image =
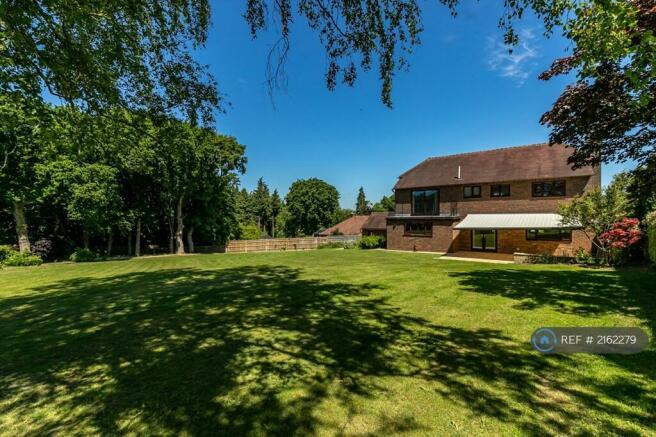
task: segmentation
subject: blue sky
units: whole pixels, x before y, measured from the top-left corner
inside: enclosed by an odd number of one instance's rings
[[[436,2],[422,2],[424,31],[421,44],[410,58],[410,70],[396,74],[393,93],[394,109],[388,109],[379,101],[380,85],[376,70],[360,75],[354,88],[341,86],[332,92],[325,88],[324,77],[327,61],[316,34],[311,32],[303,18],[297,17],[292,28],[291,50],[286,66],[288,89],[275,93],[275,109],[265,88],[266,55],[275,38],[275,32],[264,33],[255,40],[251,39],[243,14],[246,1],[222,0],[213,4],[213,25],[206,48],[198,52],[199,60],[209,66],[231,106],[217,117],[217,129],[222,133],[236,136],[247,147],[248,167],[241,184],[251,190],[259,177],[284,195],[292,182],[300,178],[318,177],[336,186],[340,193],[342,207],[353,207],[358,188],[363,186],[369,200],[375,201],[391,191],[398,175],[429,156],[541,142],[547,140],[548,130],[539,124],[540,115],[548,109],[569,80],[565,77],[546,82],[537,80],[537,76],[555,58],[564,54],[569,44],[561,38],[544,39],[538,22],[529,18],[518,23],[522,41],[510,56],[503,46],[501,33],[496,26],[500,11],[491,5],[472,2],[461,7],[459,16],[454,18]],[[606,184],[613,174],[629,165],[614,165],[603,167],[603,180]]]

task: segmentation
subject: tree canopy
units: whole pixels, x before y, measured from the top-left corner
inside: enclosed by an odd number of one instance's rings
[[[570,161],[575,167],[617,161],[636,160],[639,165],[653,166],[656,159],[656,75],[653,68],[656,63],[656,5],[653,0],[613,0],[601,2],[591,1],[577,3],[574,17],[565,24],[565,35],[574,42],[573,54],[558,60],[540,77],[546,80],[554,76],[576,71],[578,76],[575,83],[566,87],[551,109],[543,115],[541,122],[552,128],[549,140],[565,144],[576,149]]]
[[[26,105],[31,110],[37,107],[40,113],[36,122],[30,112],[20,111],[13,101],[8,103],[0,93],[0,111],[12,114],[13,122],[4,125],[3,136],[11,151],[6,169],[0,173],[0,182],[6,189],[1,192],[0,206],[12,211],[18,240],[22,250],[29,250],[29,237],[50,238],[63,253],[78,245],[98,247],[99,241],[104,241],[109,253],[116,235],[125,246],[139,248],[143,236],[154,245],[185,250],[184,235],[187,250],[193,250],[193,234],[207,244],[222,244],[237,231],[234,195],[240,174],[245,168],[244,147],[233,138],[171,118],[151,117],[143,113],[114,110],[109,117],[91,115],[69,107],[52,107],[48,105]],[[26,130],[25,123],[38,128]],[[14,108],[13,112],[6,110],[7,104]]]
[[[327,227],[331,225],[334,216],[339,209],[339,193],[335,187],[317,178],[304,179],[299,179],[292,184],[286,197],[287,208],[289,212],[289,217],[286,224],[288,230],[288,234],[293,235],[299,234],[306,235],[311,235],[322,227]]]
[[[371,211],[371,207],[368,201],[367,201],[365,193],[363,187],[360,187],[358,191],[355,210],[355,214],[360,215],[368,215]]]
[[[16,91],[33,98],[40,98],[44,92],[93,111],[117,105],[134,109],[147,109],[164,114],[181,114],[191,121],[211,121],[213,109],[219,104],[219,96],[214,81],[205,68],[194,60],[191,51],[205,43],[210,21],[210,7],[208,1],[172,0],[147,1],[125,0],[106,2],[90,2],[47,0],[7,0],[0,7],[0,92]]]

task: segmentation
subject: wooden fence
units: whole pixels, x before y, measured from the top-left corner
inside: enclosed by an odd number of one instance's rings
[[[230,241],[225,252],[239,253],[250,252],[284,251],[289,250],[304,250],[317,249],[320,245],[333,242],[344,242],[357,241],[358,236],[331,236],[327,237],[286,238],[248,240],[236,240]]]

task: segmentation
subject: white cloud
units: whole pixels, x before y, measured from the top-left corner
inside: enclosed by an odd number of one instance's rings
[[[491,70],[497,72],[500,76],[508,78],[516,81],[518,85],[522,85],[535,69],[536,64],[535,60],[538,56],[538,52],[535,42],[535,36],[533,31],[529,29],[521,29],[519,36],[519,45],[512,47],[507,46],[497,37],[488,37],[488,65]],[[509,49],[513,49],[511,53]]]

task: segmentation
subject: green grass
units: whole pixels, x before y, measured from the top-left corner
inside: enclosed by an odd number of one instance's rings
[[[386,435],[403,433],[420,435],[613,434],[650,434],[656,421],[656,348],[631,356],[545,356],[532,351],[528,339],[533,330],[541,326],[641,326],[652,336],[656,329],[656,272],[647,270],[595,270],[561,266],[515,266],[437,260],[434,255],[351,250],[326,250],[302,252],[159,257],[86,264],[53,264],[29,268],[10,268],[0,271],[0,434],[7,435],[286,435]]]

